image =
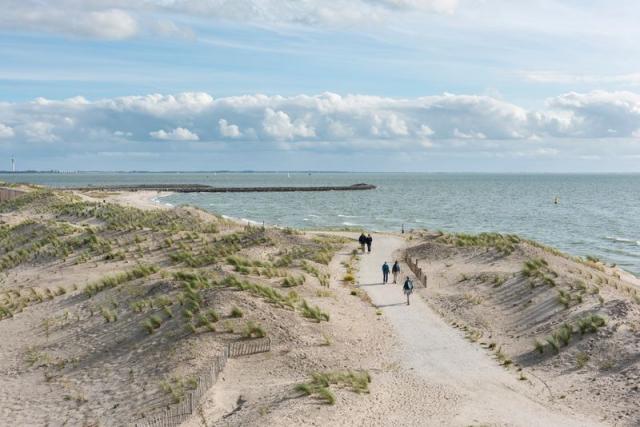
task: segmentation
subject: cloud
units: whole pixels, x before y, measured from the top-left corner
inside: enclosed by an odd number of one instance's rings
[[[262,123],[264,131],[267,135],[271,136],[277,140],[282,140],[293,139],[297,137],[304,138],[315,137],[316,134],[314,129],[306,123],[304,119],[298,119],[292,122],[288,114],[282,111],[275,111],[270,108],[266,108],[264,119]]]
[[[455,138],[464,139],[486,139],[486,136],[481,132],[477,132],[471,131],[467,133],[463,132],[461,132],[458,128],[454,128],[453,134]]]
[[[367,25],[372,22],[380,22],[398,13],[420,12],[443,14],[452,14],[458,5],[458,0],[308,0],[304,1],[284,0],[151,0],[139,1],[109,0],[53,0],[45,2],[38,0],[3,0],[3,12],[0,16],[0,30],[40,32],[115,40],[127,39],[142,33],[141,22],[148,32],[169,37],[194,38],[193,30],[185,26],[179,25],[167,17],[184,17],[205,20],[222,20],[261,24],[278,25],[298,24],[317,26],[344,26],[359,23]],[[164,17],[157,20],[156,16]]]
[[[218,122],[221,135],[225,137],[233,138],[237,138],[243,135],[242,134],[238,126],[233,124],[229,124],[226,119],[220,119]]]
[[[196,36],[193,30],[185,26],[180,26],[171,20],[167,19],[160,19],[153,22],[150,26],[151,31],[158,35],[171,38],[181,38],[187,40],[195,40]]]
[[[595,91],[587,93],[580,93],[572,92],[550,99],[547,103],[550,108],[563,111],[566,116],[559,132],[565,135],[593,138],[614,136],[619,137],[633,137],[639,126],[640,120],[640,95],[632,92],[621,91],[617,92]]]
[[[167,132],[163,130],[153,131],[148,134],[154,138],[159,140],[180,141],[197,141],[200,139],[198,135],[185,128],[179,127]]]
[[[246,95],[215,98],[206,93],[154,94],[103,99],[94,101],[79,97],[62,100],[36,99],[30,102],[0,103],[0,133],[4,141],[17,142],[26,148],[35,143],[55,143],[61,149],[70,144],[77,144],[88,150],[108,151],[109,144],[122,148],[125,143],[133,147],[162,139],[168,145],[184,141],[195,141],[232,150],[255,145],[274,150],[330,150],[343,152],[367,150],[422,150],[426,148],[437,150],[516,150],[531,153],[537,148],[555,149],[561,141],[638,140],[640,133],[640,95],[635,93],[594,91],[586,93],[569,92],[547,100],[545,109],[532,110],[488,96],[448,94],[415,98],[392,98],[362,95],[339,95],[334,93],[288,96]]]
[[[635,73],[612,75],[600,75],[584,74],[566,73],[551,71],[527,71],[519,73],[523,78],[529,82],[540,83],[567,84],[588,84],[593,85],[614,84],[635,86],[640,85],[640,73]]]
[[[25,123],[20,129],[28,141],[35,142],[53,142],[58,141],[59,138],[52,132],[55,126],[51,123],[39,121]]]
[[[15,134],[14,130],[10,127],[1,123],[0,124],[0,139],[10,138],[14,136]]]
[[[450,14],[454,12],[458,6],[458,0],[368,0],[364,2],[370,4],[383,6],[389,8],[416,10],[425,10],[431,12]]]
[[[120,2],[88,2],[84,4],[78,1],[59,1],[43,2],[32,0],[4,0],[3,5],[3,12],[0,16],[0,29],[6,29],[14,31],[28,32],[61,33],[59,34],[114,40],[121,40],[135,36],[139,30],[138,22],[128,11],[111,6]]]

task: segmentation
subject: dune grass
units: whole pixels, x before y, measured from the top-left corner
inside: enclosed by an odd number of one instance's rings
[[[174,404],[180,403],[184,399],[186,391],[195,390],[198,385],[198,380],[194,377],[188,377],[184,378],[178,377],[172,377],[172,378],[164,380],[160,383],[160,388],[162,391],[170,396]]]
[[[266,332],[263,327],[259,324],[253,321],[248,321],[243,329],[242,334],[243,338],[262,338],[266,336]]]
[[[505,256],[510,254],[514,251],[516,246],[521,240],[517,235],[494,233],[482,233],[474,235],[471,234],[459,233],[450,234],[444,233],[436,239],[441,242],[460,247],[477,247],[494,248],[499,252]]]
[[[272,287],[249,282],[245,280],[241,280],[231,274],[221,281],[220,285],[222,286],[235,288],[242,291],[247,291],[253,294],[261,297],[273,304],[280,307],[294,309],[295,305],[299,298],[297,294],[292,291],[285,295],[281,293]]]
[[[302,264],[302,269],[309,274],[317,278],[320,285],[324,287],[328,287],[330,283],[330,275],[321,271],[310,263],[304,260]]]
[[[141,278],[146,277],[157,272],[158,270],[157,266],[146,264],[140,264],[132,270],[115,275],[106,277],[97,282],[92,283],[86,286],[84,290],[87,296],[91,297],[104,290],[116,287],[126,282]]]
[[[318,322],[325,321],[329,321],[330,317],[328,313],[324,312],[317,306],[313,307],[308,304],[306,300],[303,300],[300,306],[301,314],[302,312],[303,317],[308,318],[314,320]]]
[[[371,381],[371,377],[367,371],[350,371],[322,372],[317,372],[312,374],[309,381],[296,385],[295,390],[307,396],[313,396],[325,403],[331,405],[335,403],[335,396],[329,387],[334,386],[340,388],[345,388],[357,394],[369,393],[369,385]]]
[[[556,287],[557,285],[555,280],[558,276],[557,272],[550,268],[547,262],[544,258],[534,258],[536,259],[531,259],[525,262],[521,271],[523,276],[529,279],[529,284],[531,288],[535,288],[537,285],[542,284],[551,287]]]
[[[244,315],[243,311],[239,308],[234,306],[231,311],[230,313],[230,317],[233,318],[240,318],[244,316]]]
[[[578,334],[582,336],[586,334],[596,333],[598,329],[604,327],[607,323],[605,318],[597,314],[589,314],[577,320],[574,325],[569,323],[565,323],[545,338],[546,345],[537,340],[534,341],[534,350],[542,355],[548,347],[554,353],[559,353],[561,348],[569,345],[574,337]]]
[[[281,284],[281,286],[286,288],[299,286],[305,283],[306,279],[304,275],[296,276],[298,277],[287,275],[283,280]]]

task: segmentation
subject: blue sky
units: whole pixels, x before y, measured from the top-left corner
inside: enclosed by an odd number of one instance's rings
[[[118,0],[0,0],[0,57],[0,157],[15,155],[22,169],[284,169],[454,171],[640,172],[640,52],[639,3],[629,0],[540,0],[535,2],[495,0],[142,0],[137,2]]]

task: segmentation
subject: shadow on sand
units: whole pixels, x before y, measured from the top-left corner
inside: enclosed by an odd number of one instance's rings
[[[400,302],[398,303],[393,303],[387,304],[375,305],[376,308],[381,308],[399,306],[406,305],[406,302]]]

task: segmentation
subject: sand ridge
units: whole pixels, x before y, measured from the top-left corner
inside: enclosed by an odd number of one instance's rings
[[[158,209],[154,193],[73,195],[45,191],[0,208],[3,241],[0,303],[14,311],[1,320],[0,422],[21,425],[122,425],[172,401],[161,383],[171,381],[183,383],[218,353],[225,342],[241,339],[250,322],[256,322],[272,338],[272,352],[231,360],[186,426],[268,425],[369,426],[414,425],[585,425],[610,424],[633,425],[636,375],[633,354],[639,342],[634,322],[638,313],[631,282],[612,267],[582,262],[525,242],[515,243],[503,236],[491,244],[458,245],[452,237],[416,232],[404,235],[375,233],[372,254],[355,253],[357,233],[248,227],[193,208]],[[586,313],[605,313],[610,322],[596,333],[572,342],[556,357],[546,351],[543,358],[532,357],[531,341],[565,322],[574,322]],[[412,306],[407,306],[399,285],[381,285],[381,262],[402,259],[407,250],[429,275],[429,288],[415,290]],[[367,372],[371,379],[367,392],[359,394],[342,385],[330,385],[334,406],[296,389],[315,373]],[[626,357],[620,367],[596,371],[596,353],[583,369],[572,370],[577,352],[592,352],[606,344]],[[137,269],[140,274],[89,293],[90,287],[114,274]],[[613,405],[589,387],[592,377],[599,388],[620,397]],[[196,315],[185,310],[185,298],[197,298]],[[155,315],[161,322],[150,333],[145,325]],[[523,263],[535,260],[535,265],[525,278]],[[231,317],[232,308],[241,308],[243,318]],[[214,310],[218,316],[204,318],[206,310]],[[315,313],[307,315],[303,303]]]

